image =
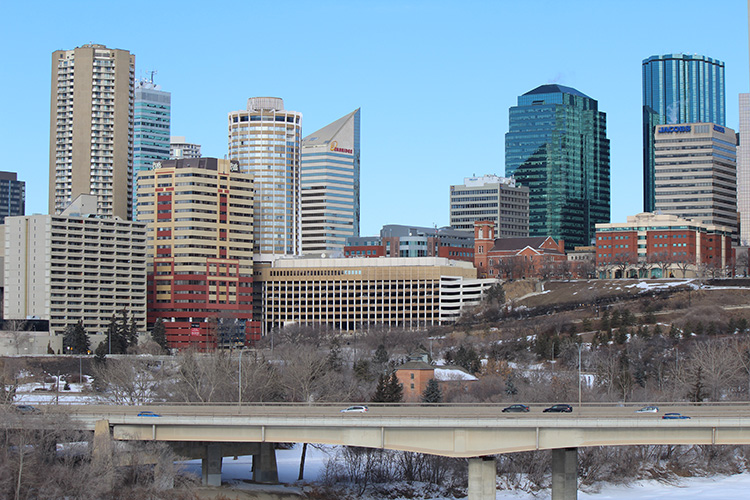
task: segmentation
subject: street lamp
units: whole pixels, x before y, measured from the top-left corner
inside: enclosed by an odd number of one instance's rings
[[[242,400],[242,355],[244,351],[244,349],[240,349],[239,352],[239,363],[238,386],[238,405],[241,406]]]
[[[581,354],[582,350],[582,343],[579,343],[578,346],[578,406],[580,411],[581,406],[582,394],[582,385],[581,372],[582,364],[581,362],[582,358]]]

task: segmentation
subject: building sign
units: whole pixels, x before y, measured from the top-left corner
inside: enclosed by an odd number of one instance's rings
[[[198,323],[191,323],[191,335],[194,336],[199,336],[200,334],[200,324]]]
[[[721,133],[725,133],[725,128],[715,124],[713,126],[713,130]]]
[[[338,141],[332,141],[330,145],[330,151],[343,153],[352,154],[353,154],[353,149],[339,148],[337,142]]]
[[[691,132],[691,125],[678,125],[676,126],[670,125],[668,126],[662,126],[658,128],[658,133],[670,133]]]

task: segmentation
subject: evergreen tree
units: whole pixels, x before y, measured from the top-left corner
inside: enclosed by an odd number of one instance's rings
[[[151,334],[152,340],[162,348],[167,353],[169,349],[166,337],[166,331],[164,323],[162,319],[158,318],[155,322]]]
[[[694,381],[688,394],[688,399],[693,402],[701,402],[706,398],[706,394],[704,390],[702,367],[698,366],[693,373],[694,377]]]
[[[383,344],[378,344],[377,348],[373,357],[373,362],[377,365],[385,365],[389,360],[389,356]]]
[[[505,391],[506,395],[513,396],[517,394],[518,390],[515,386],[513,382],[512,377],[508,377],[506,380],[505,387]]]
[[[477,354],[473,347],[469,346],[468,348],[461,344],[457,350],[453,361],[455,364],[462,367],[472,374],[475,374],[479,372],[481,368],[481,363]]]
[[[653,331],[653,335],[656,337],[661,336],[663,332],[662,331],[661,325],[657,323],[654,328]]]
[[[378,380],[375,391],[371,399],[372,402],[388,402],[388,377],[383,373],[381,373],[378,378]]]
[[[591,324],[591,320],[588,318],[584,318],[581,323],[582,329],[583,332],[587,332],[591,331],[592,326]]]
[[[343,368],[343,362],[341,354],[341,348],[340,343],[338,337],[334,336],[331,341],[330,346],[329,354],[326,363],[328,368],[333,371],[337,372],[341,372]]]
[[[365,359],[361,359],[353,363],[353,369],[355,376],[358,380],[368,381],[371,380],[370,365],[370,361]]]
[[[609,331],[611,327],[609,311],[605,310],[602,314],[602,317],[600,323],[599,330],[602,331]]]
[[[628,333],[629,333],[627,328],[624,325],[619,328],[615,337],[615,339],[616,343],[621,345],[626,343]]]
[[[129,346],[134,347],[138,345],[138,331],[137,322],[135,316],[131,314],[128,331],[128,342]]]
[[[90,341],[82,322],[80,321],[74,325],[68,325],[65,331],[63,341],[65,348],[65,352],[71,354],[88,354],[90,349]]]
[[[389,401],[386,402],[401,402],[403,399],[403,385],[399,381],[395,371],[391,373],[391,374],[387,390]]]
[[[421,396],[421,401],[424,403],[441,403],[443,396],[441,391],[437,382],[433,377],[428,382],[426,387]]]
[[[610,326],[612,329],[616,329],[620,327],[622,323],[621,315],[621,311],[619,309],[615,309],[612,313],[611,317]]]
[[[102,365],[106,363],[106,357],[108,350],[107,340],[101,341],[93,353],[95,354],[94,359],[95,363]]]

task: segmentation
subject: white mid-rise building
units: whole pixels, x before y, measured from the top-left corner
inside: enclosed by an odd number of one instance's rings
[[[737,206],[740,217],[740,242],[742,246],[750,246],[750,93],[741,93],[739,96],[739,143],[737,149]]]
[[[201,145],[187,142],[185,136],[170,136],[170,146],[169,159],[197,158],[201,158]]]
[[[66,327],[82,321],[87,333],[93,334],[105,331],[113,315],[119,315],[123,310],[134,317],[139,331],[146,331],[146,235],[145,224],[116,218],[104,218],[90,213],[97,210],[96,197],[84,195],[75,200],[85,202],[79,205],[75,201],[62,215],[38,215],[7,217],[5,221],[4,270],[4,318],[11,320],[39,319],[48,320],[51,334],[63,334]]]
[[[253,174],[255,191],[254,210],[254,256],[256,260],[268,260],[280,255],[297,255],[301,253],[300,222],[300,161],[302,113],[285,110],[283,99],[271,97],[256,97],[248,99],[246,110],[229,112],[228,119],[229,160],[237,160],[241,172]]]
[[[516,183],[513,177],[506,178],[493,175],[485,175],[480,177],[464,178],[464,185],[451,185],[450,190],[450,224],[452,228],[474,232],[474,221],[494,221],[497,237],[529,237],[529,188]]]

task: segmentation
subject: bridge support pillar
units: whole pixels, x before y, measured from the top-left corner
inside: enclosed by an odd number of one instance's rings
[[[113,450],[112,437],[110,433],[109,421],[105,419],[96,421],[95,426],[92,453],[92,462],[106,466],[111,464],[113,456]]]
[[[253,481],[260,483],[269,483],[273,484],[278,483],[278,474],[274,443],[265,443],[260,443],[260,448],[258,453],[253,455],[253,459],[252,463],[253,469]]]
[[[202,478],[203,485],[216,486],[221,486],[221,480],[222,458],[221,445],[217,443],[210,443],[206,445],[206,456],[201,460]]]
[[[468,500],[495,500],[496,496],[496,460],[492,457],[469,458],[468,489]]]
[[[552,485],[551,500],[577,500],[577,448],[567,448],[563,449],[552,449]]]

